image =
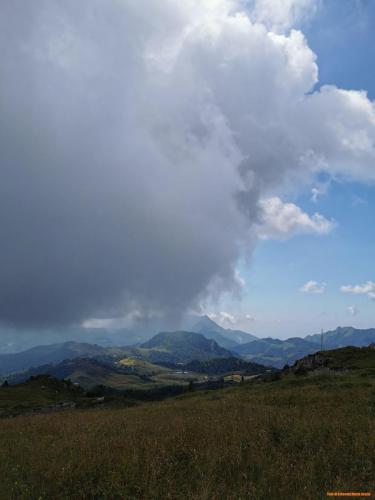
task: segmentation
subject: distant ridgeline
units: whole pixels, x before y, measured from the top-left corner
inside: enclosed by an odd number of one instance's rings
[[[304,338],[296,337],[284,340],[268,338],[260,339],[239,346],[233,349],[235,353],[246,359],[268,366],[281,368],[286,364],[291,365],[297,360],[307,355],[319,351],[321,347],[321,334],[308,335]],[[352,327],[339,327],[332,331],[325,332],[323,336],[323,349],[333,349],[348,346],[364,347],[375,342],[375,328],[367,329],[356,329]]]

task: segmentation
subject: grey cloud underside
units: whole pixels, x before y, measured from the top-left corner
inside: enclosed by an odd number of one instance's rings
[[[0,43],[1,55],[0,94],[0,320],[21,325],[66,324],[94,316],[121,314],[131,309],[160,311],[176,315],[199,300],[213,281],[223,288],[235,287],[234,268],[241,249],[252,246],[251,228],[259,220],[259,198],[268,194],[291,173],[308,176],[325,162],[336,175],[340,164],[345,175],[366,179],[375,177],[367,167],[373,154],[374,125],[372,104],[362,94],[342,94],[335,88],[304,98],[316,81],[316,63],[302,36],[296,31],[288,37],[272,38],[263,25],[253,25],[246,16],[233,17],[237,1],[220,1],[216,10],[206,1],[71,1],[21,1],[0,3]],[[354,134],[359,139],[347,145],[343,139]],[[325,131],[320,123],[327,108]],[[337,130],[334,125],[337,116],[342,120]]]

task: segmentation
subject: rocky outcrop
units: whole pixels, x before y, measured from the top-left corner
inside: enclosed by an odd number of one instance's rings
[[[306,374],[312,372],[327,372],[333,370],[332,365],[333,359],[329,357],[328,352],[316,352],[318,353],[310,354],[298,360],[291,366],[286,365],[282,371],[284,375],[291,373],[297,375],[301,375]],[[336,371],[340,370],[340,368],[333,369]]]

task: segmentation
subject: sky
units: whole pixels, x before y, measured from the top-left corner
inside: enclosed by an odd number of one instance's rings
[[[374,255],[375,173],[375,77],[373,70],[375,9],[373,1],[357,0],[122,0],[39,0],[6,0],[0,3],[0,48],[3,68],[0,77],[0,334],[10,328],[15,332],[59,330],[73,326],[121,326],[163,320],[166,327],[177,327],[187,313],[207,314],[224,326],[244,329],[260,336],[289,337],[349,324],[359,327],[374,327],[375,295]]]

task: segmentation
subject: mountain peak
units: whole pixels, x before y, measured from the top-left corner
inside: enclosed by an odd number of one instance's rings
[[[219,325],[208,316],[206,315],[202,315],[194,325],[192,329],[198,333],[199,333],[203,330],[208,330],[221,332],[225,329]]]
[[[162,353],[169,353],[178,361],[189,361],[193,359],[206,359],[214,357],[228,357],[233,356],[231,352],[221,347],[212,339],[208,339],[200,333],[185,331],[178,331],[174,332],[160,332],[148,341],[141,345],[141,348],[150,350],[153,357]]]

